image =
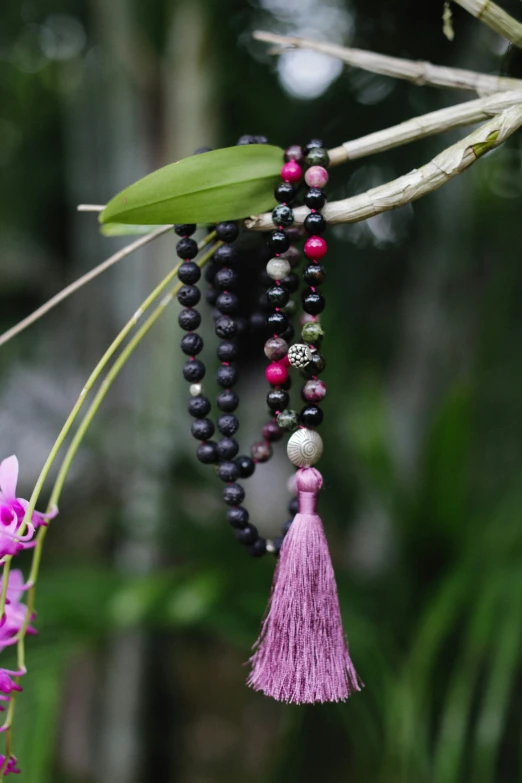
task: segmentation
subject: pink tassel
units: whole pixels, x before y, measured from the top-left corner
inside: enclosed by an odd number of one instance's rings
[[[322,484],[322,475],[315,468],[302,468],[296,475],[299,510],[284,541],[276,569],[268,608],[251,662],[252,670],[248,678],[248,685],[279,701],[298,704],[307,703],[343,701],[353,692],[362,688],[350,658],[343,631],[335,578],[328,547],[321,520],[316,512],[317,496]]]

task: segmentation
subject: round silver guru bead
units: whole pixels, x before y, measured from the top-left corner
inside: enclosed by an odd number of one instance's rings
[[[309,467],[315,464],[320,458],[323,452],[323,442],[321,436],[314,430],[303,428],[293,433],[288,442],[287,447],[287,453],[290,460],[293,464],[299,467]]]
[[[301,369],[306,367],[312,361],[312,352],[308,345],[304,344],[293,344],[288,351],[288,360],[291,366]]]

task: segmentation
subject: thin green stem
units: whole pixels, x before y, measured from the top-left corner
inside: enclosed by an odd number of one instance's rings
[[[40,473],[30,499],[18,533],[22,535],[34,511],[41,491],[50,469],[85,400],[86,396],[115,352],[136,324],[143,314],[177,274],[180,264],[177,264],[149,295],[120,332],[104,354],[92,372],[88,379],[55,442]],[[0,618],[4,614],[10,568],[12,556],[7,556],[4,561],[2,584],[0,595]],[[215,232],[210,232],[200,244],[201,249],[215,237]]]

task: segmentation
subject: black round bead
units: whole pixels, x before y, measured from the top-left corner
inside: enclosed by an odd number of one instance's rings
[[[231,413],[238,407],[239,403],[239,396],[233,391],[229,389],[220,393],[217,397],[217,407],[222,411],[227,413]]]
[[[249,321],[250,325],[252,329],[259,332],[263,332],[267,330],[267,320],[266,315],[262,312],[257,311],[251,314]]]
[[[266,540],[260,536],[253,544],[249,546],[247,550],[249,555],[253,557],[261,557],[267,553],[266,544]]]
[[[189,356],[195,356],[199,354],[203,348],[204,345],[203,340],[199,334],[195,333],[188,333],[183,336],[180,343],[183,353]]]
[[[302,301],[305,312],[309,314],[316,315],[322,312],[325,306],[325,298],[319,293],[309,289],[303,293]]]
[[[300,419],[301,423],[307,426],[319,426],[323,420],[323,410],[317,405],[311,404],[304,407],[303,408],[300,413]]]
[[[245,528],[241,529],[236,529],[235,534],[236,538],[241,544],[248,545],[252,545],[259,538],[259,534],[257,528],[253,525],[248,524]]]
[[[297,514],[299,509],[298,498],[294,496],[289,502],[287,506],[289,514],[290,513],[293,517]]]
[[[215,276],[214,282],[216,286],[223,290],[233,290],[237,285],[238,278],[237,273],[233,270],[227,267],[222,267],[224,268],[219,269]]]
[[[218,459],[217,450],[216,444],[211,441],[209,442],[202,443],[198,446],[196,454],[199,461],[205,464],[211,464],[216,463]]]
[[[268,239],[268,245],[273,253],[280,254],[286,252],[290,246],[290,241],[284,232],[285,231],[276,230],[271,233]]]
[[[235,336],[237,332],[237,325],[234,319],[227,315],[222,315],[216,320],[215,327],[215,332],[218,337],[226,339],[231,338]]]
[[[196,224],[175,224],[174,227],[175,232],[178,236],[182,237],[186,236],[190,236],[195,233],[196,229]]]
[[[321,284],[324,282],[326,275],[326,271],[324,266],[320,264],[312,263],[304,270],[303,277],[306,282],[307,283],[312,286],[316,286]]]
[[[189,261],[182,264],[178,272],[178,276],[181,282],[186,283],[184,284],[192,285],[198,282],[201,276],[201,270],[199,266],[193,262]]]
[[[218,454],[220,460],[232,460],[237,454],[239,450],[239,446],[236,440],[232,438],[224,437],[219,440],[217,444]]]
[[[291,518],[286,521],[282,527],[283,536],[284,534],[285,536],[288,532],[293,521],[293,518]]]
[[[312,353],[312,359],[305,369],[305,374],[309,376],[318,375],[323,372],[326,366],[326,362],[324,356],[317,351]]]
[[[237,431],[239,427],[239,422],[235,415],[231,414],[225,414],[218,417],[217,422],[217,427],[221,434],[227,436],[233,436]]]
[[[217,308],[221,313],[226,314],[232,314],[237,312],[239,304],[238,298],[235,293],[227,292],[222,292],[218,297],[216,303]]]
[[[273,209],[272,214],[272,218],[274,225],[286,227],[291,226],[294,221],[294,215],[293,211],[290,207],[286,205],[281,204]]]
[[[217,239],[222,241],[228,243],[234,242],[237,238],[239,234],[239,229],[236,223],[229,221],[225,221],[217,224],[215,228],[216,235]]]
[[[282,334],[288,327],[288,319],[283,313],[279,312],[274,312],[269,315],[266,320],[268,329],[276,334]]]
[[[191,432],[194,437],[199,440],[204,441],[209,440],[214,433],[215,429],[213,422],[211,420],[204,418],[200,418],[194,420],[191,426]]]
[[[327,225],[326,221],[322,215],[318,212],[310,212],[305,219],[304,223],[304,227],[308,234],[313,235],[319,235],[323,234],[326,229]]]
[[[196,359],[193,359],[186,362],[183,367],[183,375],[185,379],[191,383],[197,383],[204,378],[206,370],[205,365],[200,361]]]
[[[289,293],[293,293],[297,291],[299,286],[299,278],[294,272],[290,272],[281,282],[283,286]]]
[[[191,398],[188,403],[188,410],[189,414],[195,418],[205,418],[211,410],[211,403],[206,397],[202,396],[197,396]]]
[[[223,492],[223,498],[227,505],[234,506],[239,506],[243,501],[245,496],[245,492],[242,486],[236,483],[225,486]]]
[[[289,397],[288,393],[284,390],[279,388],[270,390],[267,395],[267,405],[271,411],[281,411],[285,409],[289,404]]]
[[[236,359],[238,354],[238,348],[235,342],[229,341],[224,341],[218,345],[217,351],[217,355],[219,360],[224,362],[228,361],[228,362],[232,361]]]
[[[196,241],[188,237],[184,237],[180,239],[176,246],[176,252],[179,257],[183,259],[192,259],[196,257],[198,253],[198,247]]]
[[[237,381],[237,370],[234,366],[228,365],[223,365],[218,368],[216,375],[216,379],[218,384],[223,388],[228,389],[234,385]]]
[[[247,509],[241,506],[237,506],[239,507],[234,507],[227,510],[227,520],[232,527],[239,529],[243,529],[247,526],[249,519],[249,513]]]
[[[256,140],[257,137],[253,135],[249,134],[245,134],[240,137],[236,143],[236,146],[239,146],[253,144],[259,143]]]
[[[219,247],[214,254],[213,258],[216,264],[223,266],[233,266],[237,261],[237,253],[233,246],[226,244]]]
[[[227,483],[234,482],[239,476],[239,470],[235,462],[231,461],[227,461],[219,463],[217,470],[218,475],[221,480]]]
[[[304,201],[306,206],[310,209],[314,209],[319,210],[323,207],[326,202],[326,197],[322,190],[318,188],[310,188],[306,193],[304,197]]]
[[[191,308],[186,308],[179,313],[178,318],[178,322],[180,327],[185,331],[193,331],[198,328],[201,322],[201,317],[200,313],[196,310]]]
[[[278,202],[291,202],[295,198],[296,194],[296,189],[291,183],[287,182],[281,182],[276,188],[274,192],[274,196]]]
[[[192,307],[196,305],[200,300],[201,296],[200,290],[196,286],[190,285],[183,285],[179,290],[177,296],[178,302],[185,307]]]
[[[309,153],[311,149],[320,148],[325,148],[324,142],[318,138],[313,138],[303,148],[305,156]]]
[[[325,148],[321,147],[315,147],[310,150],[306,156],[305,160],[306,166],[320,166],[325,168],[329,166],[330,160],[328,152]]]
[[[214,307],[217,301],[219,295],[219,291],[211,285],[205,292],[205,297],[207,302],[210,306]]]
[[[239,470],[239,474],[241,478],[247,478],[251,476],[255,470],[255,464],[254,460],[250,457],[246,455],[242,455],[237,457],[235,461],[237,465]]]
[[[289,295],[288,291],[284,288],[280,286],[275,285],[270,288],[266,293],[267,300],[272,307],[283,307],[287,304],[289,299]]]

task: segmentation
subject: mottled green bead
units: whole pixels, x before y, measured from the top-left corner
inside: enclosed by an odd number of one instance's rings
[[[327,150],[323,148],[312,148],[308,153],[305,159],[306,165],[310,167],[313,166],[317,166],[328,167],[330,160],[329,155]]]
[[[272,219],[275,226],[280,226],[287,227],[291,225],[294,221],[294,214],[292,209],[286,205],[281,204],[274,208],[272,215]]]
[[[304,342],[310,344],[314,345],[320,342],[324,334],[322,327],[318,322],[310,321],[303,325],[301,336]]]
[[[297,412],[289,409],[284,409],[277,417],[277,423],[280,428],[285,430],[289,432],[293,432],[297,430],[299,425],[299,420]]]

